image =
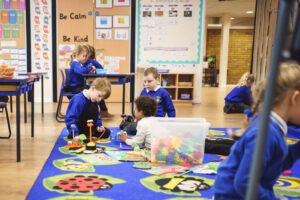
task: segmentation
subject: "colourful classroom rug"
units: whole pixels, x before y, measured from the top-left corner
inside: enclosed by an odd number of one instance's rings
[[[27,197],[28,200],[44,199],[59,200],[83,200],[92,199],[96,200],[113,199],[148,200],[158,199],[175,200],[212,199],[213,195],[213,186],[215,175],[211,174],[189,173],[179,177],[175,177],[179,174],[167,173],[161,173],[172,170],[179,171],[185,167],[168,165],[164,165],[153,167],[150,171],[133,168],[134,162],[128,162],[118,161],[104,154],[86,155],[71,153],[64,148],[67,144],[66,138],[67,134],[66,129],[63,129],[50,155]],[[277,182],[275,189],[276,193],[289,199],[299,199],[300,195],[300,162],[298,161],[293,167],[290,175],[282,175]],[[119,149],[120,145],[120,140],[103,140],[96,145],[104,146],[106,150],[114,151]],[[209,131],[209,137],[228,137],[227,129],[215,128]],[[204,154],[204,163],[206,163],[220,160],[220,155]],[[297,141],[297,137],[292,135],[288,142],[292,142]],[[119,128],[110,128],[113,134],[119,132]]]

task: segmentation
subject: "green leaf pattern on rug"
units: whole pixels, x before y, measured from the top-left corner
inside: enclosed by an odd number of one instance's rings
[[[69,196],[64,196],[48,199],[49,200],[72,200],[70,199],[79,200],[110,200],[112,199],[105,198],[101,198],[94,196],[75,196],[67,195]]]
[[[274,194],[283,196],[281,195],[292,197],[299,197],[300,195],[300,189],[299,191],[300,185],[300,178],[295,177],[281,176],[280,176],[277,181],[275,185],[274,186]]]
[[[55,160],[54,159],[53,164],[55,167],[64,171],[68,171],[83,172],[95,172],[95,170],[92,164],[84,160],[77,157],[71,157],[62,159]]]
[[[152,164],[148,162],[134,162],[134,163],[133,167],[139,169],[151,169],[152,168]]]
[[[177,179],[175,174],[164,174],[166,175],[158,176],[152,176],[141,179],[140,182],[146,187],[156,192],[160,192],[168,194],[174,194],[183,196],[201,196],[201,193],[197,190],[199,190],[198,186],[201,186],[206,185],[210,187],[215,182],[213,181],[215,180],[197,176],[184,175]],[[176,189],[176,187],[180,187],[180,191],[174,192],[174,189]],[[188,183],[189,182],[192,184],[190,185],[185,184]],[[157,182],[164,183],[160,185]],[[187,180],[189,179],[195,179],[193,180]],[[186,189],[187,192],[183,191]]]
[[[120,162],[110,157],[105,154],[101,153],[102,154],[78,154],[78,158],[79,157],[89,163],[93,165],[111,165],[120,164],[123,162]]]
[[[43,184],[46,189],[50,191],[55,191],[59,193],[70,194],[77,194],[92,195],[94,194],[93,190],[103,190],[110,189],[114,184],[118,184],[125,183],[126,181],[109,176],[97,174],[87,173],[72,173],[70,174],[65,174],[46,178],[43,180]]]

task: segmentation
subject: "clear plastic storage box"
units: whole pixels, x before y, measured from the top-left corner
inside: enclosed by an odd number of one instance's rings
[[[151,121],[153,128],[152,132],[151,153],[151,161],[154,162],[177,163],[200,164],[203,160],[204,152],[205,138],[208,133],[210,124],[203,118],[166,118],[152,117]]]

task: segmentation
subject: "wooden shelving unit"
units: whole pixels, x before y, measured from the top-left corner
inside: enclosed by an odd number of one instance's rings
[[[160,75],[160,79],[161,87],[167,90],[169,93],[173,102],[181,102],[192,103],[192,102],[194,98],[194,77],[195,77],[193,73],[161,73]]]

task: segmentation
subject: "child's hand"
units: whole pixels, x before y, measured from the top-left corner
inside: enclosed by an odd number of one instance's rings
[[[105,130],[104,126],[99,127],[98,125],[97,130],[99,132],[103,132]]]
[[[80,143],[79,136],[75,136],[74,138],[74,142],[79,144]]]
[[[129,138],[127,134],[119,134],[118,136],[121,141],[125,142],[127,138],[128,139]]]

